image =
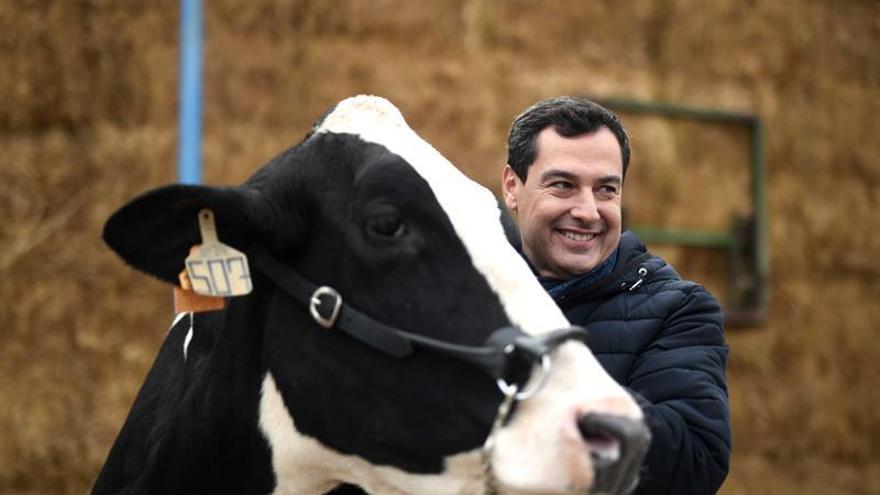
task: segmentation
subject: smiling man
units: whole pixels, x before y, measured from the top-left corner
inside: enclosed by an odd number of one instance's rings
[[[554,127],[546,127],[537,135],[536,148],[540,150],[531,166],[525,170],[533,180],[522,181],[511,167],[506,168],[504,174],[506,190],[515,191],[508,201],[511,208],[519,213],[519,221],[522,231],[524,252],[541,276],[564,280],[587,272],[608,258],[617,248],[621,235],[622,152],[615,136],[607,127],[601,127],[594,132],[570,137],[561,136]]]
[[[508,164],[503,170],[502,184],[505,204],[516,217],[521,236],[522,252],[540,281],[572,323],[586,326],[590,331],[590,347],[607,371],[636,397],[645,412],[653,438],[636,494],[715,494],[727,475],[731,445],[731,434],[725,370],[728,349],[724,339],[721,310],[716,300],[699,284],[683,280],[672,267],[648,251],[634,233],[622,231],[621,215],[624,180],[631,156],[627,134],[616,115],[597,104],[580,98],[560,97],[539,102],[514,119],[508,139]]]

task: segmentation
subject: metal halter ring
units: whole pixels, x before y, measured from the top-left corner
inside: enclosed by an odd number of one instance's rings
[[[518,401],[526,400],[534,396],[543,386],[550,371],[551,365],[551,360],[549,354],[543,354],[541,360],[541,374],[537,384],[530,388],[525,388],[520,392],[516,392],[515,399]],[[509,384],[502,378],[497,378],[497,384],[502,393],[506,396],[511,395],[516,390],[517,386]]]
[[[322,286],[315,290],[310,299],[309,310],[314,320],[323,328],[328,329],[332,327],[339,315],[342,304],[342,296],[334,289],[327,286]],[[318,311],[318,307],[322,304],[321,296],[330,296],[334,297],[335,301],[333,308],[329,317],[325,317]]]

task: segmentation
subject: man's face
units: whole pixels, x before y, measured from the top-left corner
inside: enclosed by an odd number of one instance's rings
[[[537,140],[537,156],[529,170],[524,184],[508,165],[503,172],[503,189],[507,208],[516,213],[525,254],[541,276],[564,280],[588,272],[610,256],[618,245],[621,235],[621,206],[623,179],[622,157],[618,141],[608,128],[602,127],[595,132],[570,138],[560,136],[551,126],[539,133]]]

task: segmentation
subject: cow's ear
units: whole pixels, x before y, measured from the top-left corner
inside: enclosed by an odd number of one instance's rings
[[[171,185],[154,190],[134,199],[113,214],[104,225],[103,240],[130,265],[166,281],[176,284],[191,246],[201,243],[197,214],[203,207],[213,210],[219,241],[243,251],[260,237],[262,233],[256,231],[257,226],[270,224],[265,215],[267,210],[258,191],[245,187],[214,187],[187,185]]]

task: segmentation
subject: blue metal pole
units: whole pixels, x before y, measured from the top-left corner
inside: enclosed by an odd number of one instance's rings
[[[195,184],[201,183],[201,127],[202,93],[201,89],[202,63],[202,0],[181,0],[181,41],[179,104],[179,145],[178,178],[180,183]]]

